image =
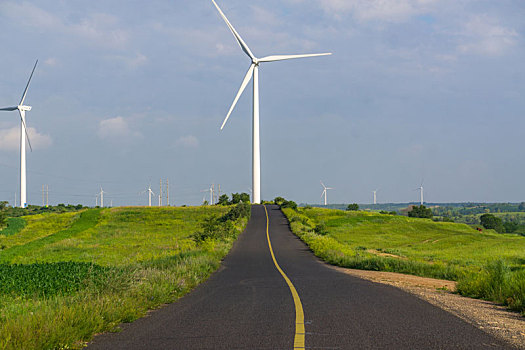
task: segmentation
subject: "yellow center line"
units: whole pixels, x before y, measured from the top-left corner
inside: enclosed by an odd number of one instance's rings
[[[295,325],[294,349],[305,349],[305,337],[304,314],[302,304],[299,296],[294,286],[291,281],[280,267],[275,257],[272,247],[269,234],[269,219],[268,212],[265,205],[264,207],[267,221],[266,226],[266,231],[269,249],[275,266],[282,276],[286,282],[292,294],[295,306],[295,312],[296,316]]]

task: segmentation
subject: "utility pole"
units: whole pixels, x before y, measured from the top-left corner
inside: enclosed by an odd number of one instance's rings
[[[49,191],[49,188],[47,184],[46,187],[46,209],[49,205],[48,198]]]
[[[96,197],[96,207],[98,207],[98,194]]]
[[[210,190],[210,205],[213,205],[214,203],[214,198],[215,186],[213,183]]]
[[[169,195],[169,179],[166,179],[166,185],[167,201],[167,206],[170,206]]]
[[[218,188],[217,201],[218,202],[219,197],[220,199],[221,193],[220,184],[218,184]]]
[[[45,205],[45,200],[44,196],[45,198],[44,191],[44,185],[42,185],[42,207],[46,206]]]

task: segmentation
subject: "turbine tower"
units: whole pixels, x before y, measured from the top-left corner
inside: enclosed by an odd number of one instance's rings
[[[152,195],[156,195],[155,194],[151,189],[151,183],[148,187],[148,189],[139,193],[139,194],[143,194],[148,193],[148,206],[151,207],[151,201]]]
[[[31,150],[32,151],[31,143],[30,142],[28,132],[25,121],[25,116],[26,112],[30,111],[32,107],[30,106],[25,106],[24,103],[30,83],[39,60],[37,60],[34,66],[19,104],[13,107],[1,108],[0,111],[13,111],[18,110],[20,115],[21,122],[20,145],[20,208],[27,208],[27,194],[26,187],[27,189],[26,178],[26,138],[28,143]]]
[[[423,205],[424,203],[424,194],[423,181],[420,186],[421,187],[419,187],[415,189],[420,191],[420,204]]]
[[[377,189],[373,191],[372,190],[373,196],[373,204],[376,205],[377,203],[377,195],[378,189]]]
[[[101,186],[99,195],[101,199],[101,205],[100,205],[103,209],[104,205],[104,193],[105,193],[102,188]]]
[[[209,189],[205,189],[200,192],[210,192],[210,200],[209,204],[212,205],[214,204],[214,198],[215,186],[216,185],[212,184]],[[203,201],[204,203],[204,200]]]
[[[321,184],[323,187],[323,191],[321,195],[321,199],[324,195],[324,204],[326,207],[327,203],[327,191],[330,190],[334,189],[335,188],[326,187],[322,181],[321,180]]]
[[[259,64],[265,62],[272,62],[300,58],[321,56],[330,55],[331,53],[312,54],[300,55],[275,55],[257,59],[254,55],[214,0],[211,0],[219,12],[221,16],[236,39],[241,48],[244,52],[251,60],[251,64],[246,74],[239,90],[221,127],[223,129],[239,99],[249,82],[253,77],[253,106],[252,139],[252,179],[253,197],[252,202],[255,204],[261,204],[260,183],[260,153],[259,120]]]

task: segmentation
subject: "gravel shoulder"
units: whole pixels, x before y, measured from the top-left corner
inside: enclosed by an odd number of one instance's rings
[[[518,313],[509,311],[504,307],[488,301],[468,298],[455,294],[456,282],[388,272],[356,270],[330,266],[334,269],[347,274],[375,282],[394,286],[410,293],[440,308],[457,316],[480,329],[492,335],[513,345],[518,349],[525,349],[525,318]]]

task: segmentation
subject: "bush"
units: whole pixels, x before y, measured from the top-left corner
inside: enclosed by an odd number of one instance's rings
[[[275,204],[280,206],[286,201],[285,198],[279,196],[275,198],[274,201]]]
[[[493,229],[498,232],[503,233],[501,232],[505,232],[505,229],[502,222],[502,219],[491,214],[485,213],[487,214],[483,214],[480,218],[480,222],[483,227],[487,229]]]
[[[358,211],[359,209],[359,205],[356,203],[352,203],[354,204],[349,204],[346,209],[348,211]]]
[[[419,205],[421,206],[413,206],[411,210],[407,213],[409,217],[420,218],[430,218],[430,220],[433,216],[432,210],[423,205]]]
[[[323,222],[321,222],[315,226],[314,231],[316,234],[324,236],[324,235],[328,234],[328,232],[326,224]]]
[[[297,205],[294,201],[290,201],[286,200],[281,204],[281,208],[290,208],[294,210],[297,210]]]
[[[505,222],[504,224],[503,222],[504,232],[508,233],[512,233],[516,231],[519,227],[519,224],[515,222]]]
[[[221,205],[225,206],[230,204],[230,202],[228,196],[225,194],[224,194],[220,196],[218,200],[217,205]]]
[[[237,232],[233,223],[240,218],[245,217],[249,217],[251,212],[251,204],[242,202],[230,209],[227,213],[220,217],[216,216],[211,216],[205,219],[201,225],[201,230],[193,234],[192,239],[198,243],[202,243],[206,240],[226,240],[234,237]]]

